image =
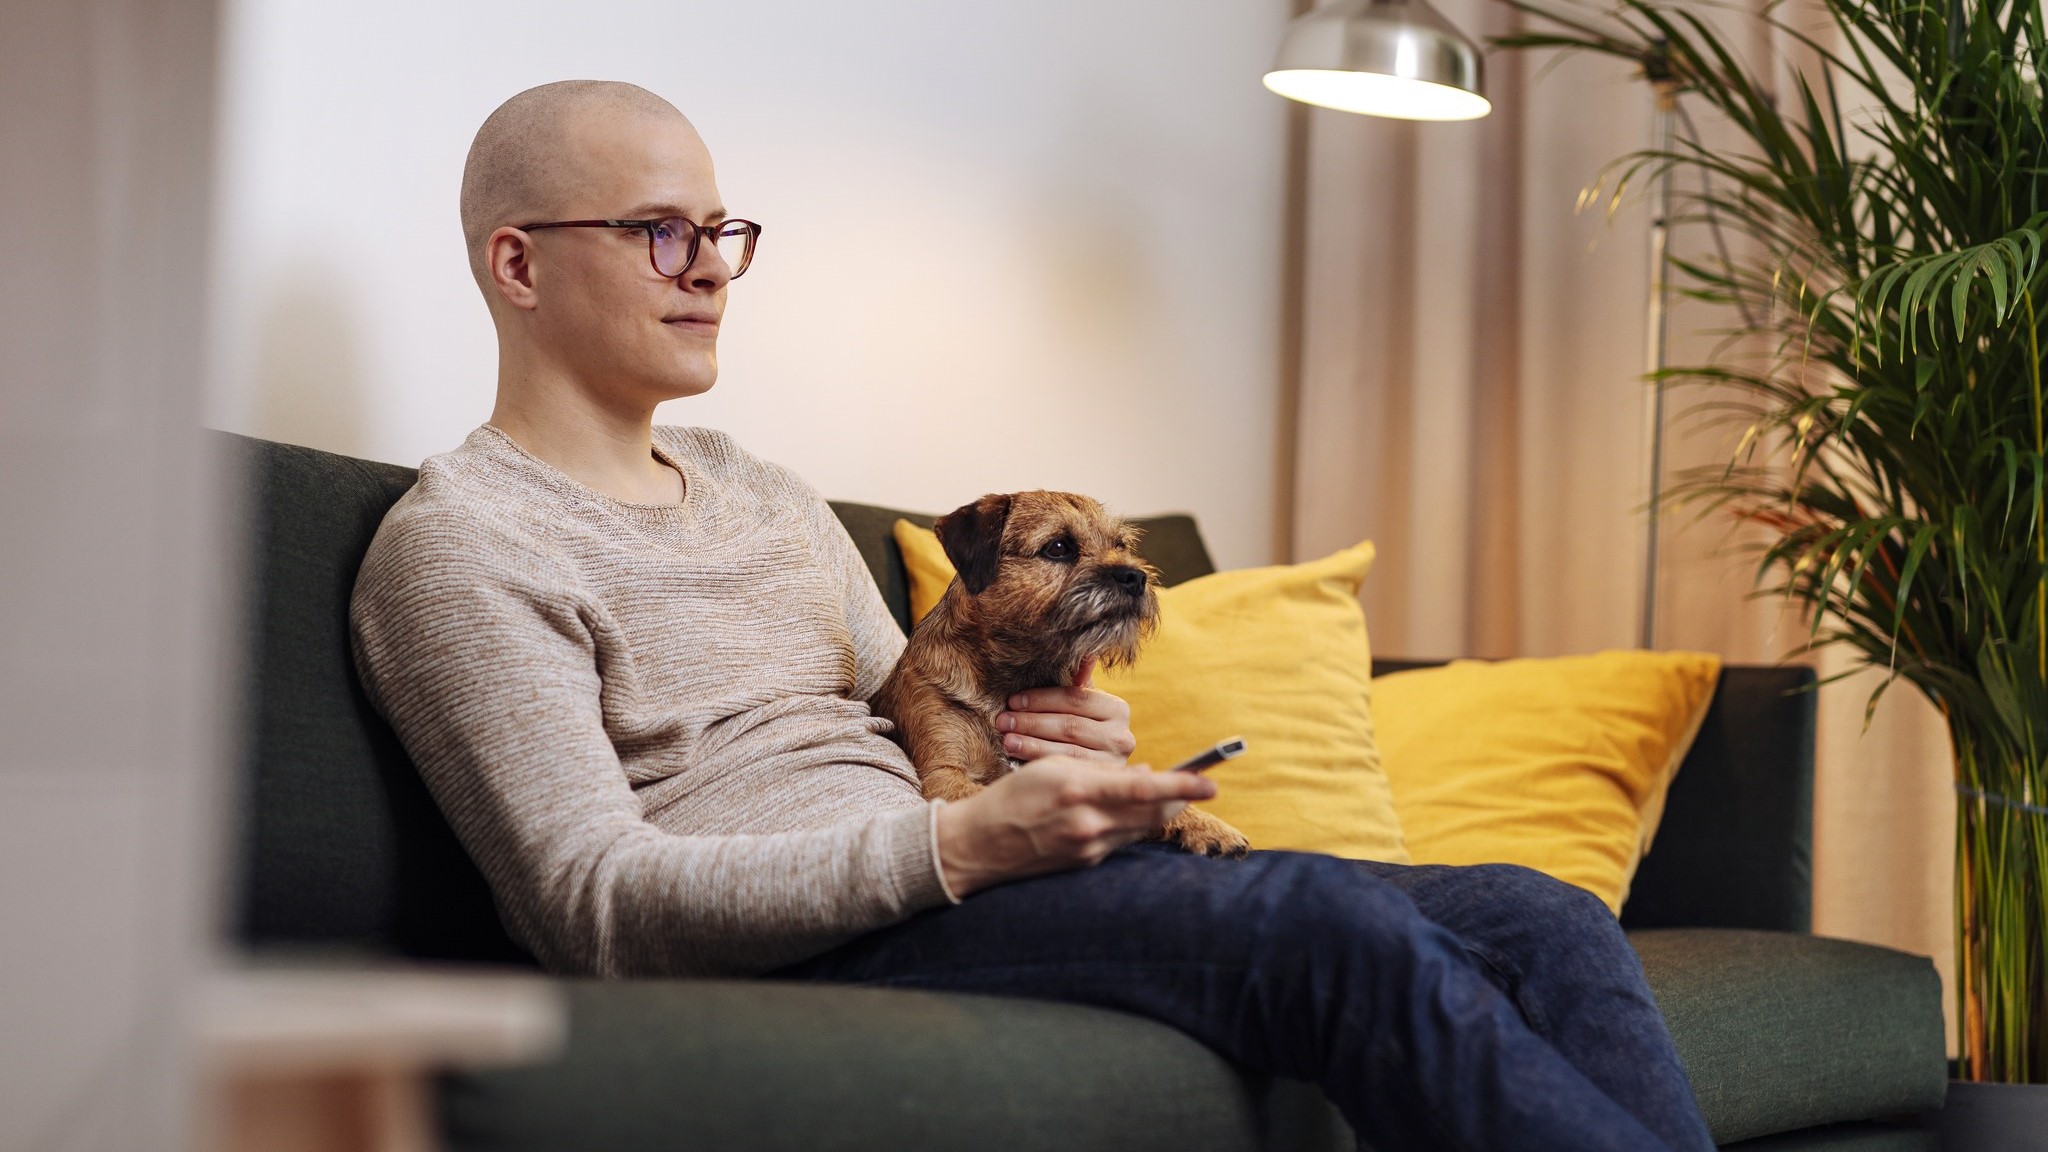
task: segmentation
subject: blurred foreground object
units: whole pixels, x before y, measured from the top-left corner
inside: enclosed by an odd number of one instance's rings
[[[253,968],[216,973],[206,986],[199,1023],[201,1054],[211,1089],[213,1146],[224,1152],[429,1152],[438,1147],[431,1076],[442,1069],[513,1063],[548,1056],[561,1046],[567,1022],[560,991],[538,976],[457,970]]]

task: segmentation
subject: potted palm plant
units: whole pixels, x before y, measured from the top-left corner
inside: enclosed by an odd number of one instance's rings
[[[1749,352],[1662,373],[1668,383],[1710,386],[1715,409],[1734,412],[1740,432],[1728,464],[1681,477],[1672,497],[1706,502],[1762,528],[1761,589],[1802,603],[1818,643],[1846,645],[1865,663],[1890,672],[1868,705],[1900,679],[1932,700],[1949,727],[1958,804],[1956,880],[1959,1080],[2048,1083],[2048,511],[2042,351],[2048,344],[2048,141],[2038,68],[2048,55],[2041,0],[1811,0],[1801,11],[1829,22],[1794,26],[1775,5],[1758,15],[1813,63],[1772,83],[1749,66],[1698,9],[1634,0],[1597,13],[1506,0],[1532,17],[1499,47],[1562,49],[1624,58],[1733,129],[1739,148],[1708,147],[1695,138],[1618,159],[1595,185],[1615,188],[1674,167],[1687,173],[1679,218],[1704,221],[1744,239],[1672,263],[1682,291],[1730,307]]]

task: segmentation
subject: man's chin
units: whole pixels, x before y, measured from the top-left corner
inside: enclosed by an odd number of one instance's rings
[[[683,371],[671,373],[661,381],[662,390],[668,398],[679,399],[700,395],[709,391],[714,387],[718,375],[717,366],[714,362],[708,365],[696,364]]]

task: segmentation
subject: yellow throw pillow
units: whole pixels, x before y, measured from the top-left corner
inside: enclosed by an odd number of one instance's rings
[[[1137,748],[1134,759],[1162,769],[1228,736],[1245,736],[1247,753],[1210,771],[1220,786],[1217,798],[1200,806],[1242,830],[1255,848],[1317,851],[1346,857],[1407,863],[1401,830],[1375,748],[1369,703],[1370,659],[1365,619],[1356,595],[1375,554],[1368,541],[1315,562],[1212,574],[1160,591],[1161,621],[1134,667],[1097,673],[1096,684],[1130,703]],[[954,569],[932,532],[898,519],[893,528],[909,573],[913,617],[922,619],[953,579]]]
[[[1378,745],[1409,850],[1418,864],[1514,863],[1528,866],[1585,888],[1619,914],[1641,856],[1649,849],[1671,783],[1711,703],[1720,670],[1720,658],[1705,653],[1614,651],[1585,656],[1488,662],[1469,661],[1382,676],[1373,683]]]
[[[910,616],[913,622],[920,621],[936,606],[957,573],[935,532],[899,518],[893,524],[893,534],[904,559],[909,586]]]

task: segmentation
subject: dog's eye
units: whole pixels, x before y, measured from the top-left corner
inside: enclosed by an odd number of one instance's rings
[[[1065,561],[1073,559],[1075,554],[1072,541],[1063,536],[1050,542],[1040,549],[1039,554],[1042,558],[1053,561]]]

